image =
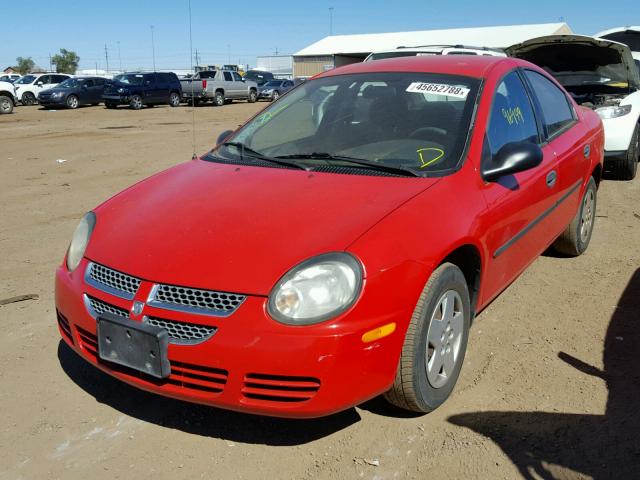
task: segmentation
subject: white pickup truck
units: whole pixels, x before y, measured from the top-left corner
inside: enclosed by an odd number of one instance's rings
[[[191,79],[181,79],[182,93],[183,101],[197,103],[212,101],[216,106],[220,106],[224,105],[225,101],[240,100],[246,100],[251,103],[256,102],[258,97],[258,87],[256,82],[245,80],[240,76],[238,72],[226,70],[209,70],[196,73]]]

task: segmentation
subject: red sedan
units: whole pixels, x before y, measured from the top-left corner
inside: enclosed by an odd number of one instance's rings
[[[55,274],[57,318],[63,340],[83,358],[113,376],[142,389],[180,399],[236,410],[283,417],[315,417],[346,409],[381,394],[401,408],[428,413],[447,400],[461,371],[472,319],[550,245],[571,256],[583,253],[590,242],[603,157],[603,128],[596,113],[577,106],[557,82],[538,67],[515,58],[444,56],[403,58],[357,64],[333,70],[300,85],[233,132],[225,132],[212,152],[138,183],[86,214],[77,228],[64,261]]]

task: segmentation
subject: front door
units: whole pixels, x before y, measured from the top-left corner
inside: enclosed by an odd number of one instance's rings
[[[487,214],[483,220],[487,226],[486,244],[490,258],[484,282],[481,303],[485,303],[492,299],[536,258],[546,247],[550,240],[549,226],[553,224],[548,216],[561,191],[558,182],[558,160],[551,146],[542,144],[542,136],[532,103],[518,72],[514,70],[506,75],[499,84],[494,96],[490,118],[487,126],[481,166],[491,167],[498,151],[505,145],[514,142],[530,142],[540,144],[544,155],[542,164],[529,170],[503,177],[496,182],[486,182],[483,191],[488,207]]]

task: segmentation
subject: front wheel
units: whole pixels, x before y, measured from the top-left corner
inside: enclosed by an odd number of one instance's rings
[[[78,97],[74,95],[69,95],[67,98],[66,103],[67,107],[71,109],[75,109],[78,108],[79,102]]]
[[[140,95],[133,95],[130,100],[129,104],[131,109],[137,110],[141,109],[143,105],[142,98]]]
[[[450,395],[458,378],[466,352],[471,315],[469,292],[464,275],[458,267],[450,263],[444,263],[434,271],[420,296],[407,330],[393,386],[385,395],[386,400],[403,409],[424,413],[428,413],[442,404]]]
[[[631,180],[635,178],[637,171],[640,152],[640,124],[636,124],[626,156],[619,160],[616,166],[616,177],[621,180]]]
[[[0,114],[8,114],[12,113],[14,107],[13,102],[10,98],[5,95],[0,95]]]
[[[257,93],[256,91],[252,89],[249,93],[248,100],[249,103],[255,103],[257,100]]]
[[[178,93],[174,92],[173,91],[170,95],[169,100],[169,105],[172,107],[178,107],[180,104],[180,96]]]
[[[26,106],[33,105],[37,102],[34,94],[30,92],[26,92],[22,95],[21,102],[22,104]]]
[[[594,225],[597,200],[597,188],[594,178],[591,176],[588,182],[577,213],[565,230],[556,240],[553,245],[554,249],[561,253],[572,256],[578,256],[585,252],[590,241]]]

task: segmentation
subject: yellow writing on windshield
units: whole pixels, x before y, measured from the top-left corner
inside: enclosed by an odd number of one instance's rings
[[[429,166],[441,159],[444,155],[444,150],[436,147],[426,147],[428,148],[423,148],[416,151],[418,155],[421,162],[420,168],[424,168]]]

